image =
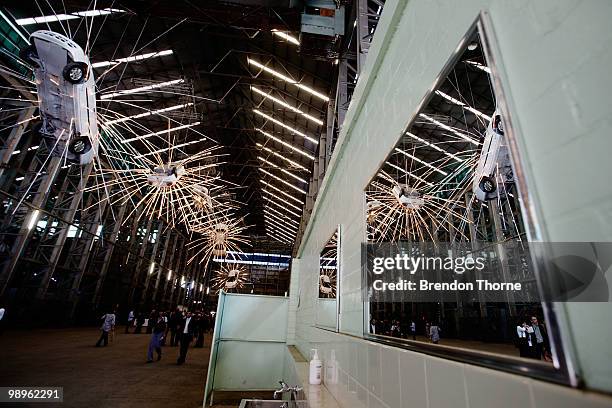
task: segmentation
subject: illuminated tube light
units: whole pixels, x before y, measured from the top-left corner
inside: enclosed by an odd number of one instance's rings
[[[449,175],[448,174],[448,173],[416,157],[398,148],[395,148],[395,152],[396,151],[420,163],[445,176]]]
[[[92,17],[111,14],[114,13],[121,13],[125,12],[124,10],[109,8],[98,10],[90,10],[79,12],[72,13],[68,14],[61,14],[45,16],[25,18],[15,20],[16,23],[21,26],[51,22],[61,21],[80,18],[81,17]]]
[[[265,189],[262,189],[263,192],[271,196],[276,199],[280,200],[280,201],[298,211],[302,211],[303,210],[299,207],[291,203],[285,199],[272,192]],[[268,197],[263,197],[266,198]]]
[[[302,183],[308,184],[308,181],[297,176],[290,172],[271,162],[260,156],[257,158],[265,163],[270,165],[288,175],[299,181],[304,182]]]
[[[167,279],[168,281],[171,280],[172,274],[172,270],[169,270],[167,275]]]
[[[138,155],[134,157],[136,159],[164,152],[173,150],[182,147],[201,142],[207,140],[207,138],[203,138],[196,140],[179,144],[171,146],[171,147],[159,149],[145,154]]]
[[[152,133],[135,137],[133,138],[122,140],[121,143],[128,143],[133,141],[145,139],[150,137],[159,135],[184,129],[199,125],[201,123],[199,122],[194,122],[196,123],[188,124],[184,125]]]
[[[464,61],[464,62],[473,66],[489,74],[491,74],[491,69],[486,66],[477,62],[473,61]]]
[[[312,160],[316,160],[314,156],[299,149],[284,141],[283,140],[264,131],[261,129],[257,128],[254,130],[256,130],[268,137],[287,147],[293,151],[298,153]]]
[[[272,218],[268,218],[269,216],[265,214],[264,213],[264,217],[266,221],[289,233],[296,234],[298,229],[298,228],[291,225],[285,224],[276,220]]]
[[[300,200],[287,193],[271,184],[263,180],[260,180],[262,183],[277,191],[291,199],[298,203],[303,205],[304,203]]]
[[[206,291],[207,296],[210,292],[210,287],[207,287],[206,290]]]
[[[156,263],[152,262],[149,269],[149,275],[153,274],[154,269],[155,265],[155,264]]]
[[[105,61],[93,63],[90,65],[94,68],[98,68],[103,67],[129,62],[138,61],[151,58],[164,56],[173,54],[173,50],[163,50],[165,51],[154,52],[136,55],[123,58],[119,58],[114,60]]]
[[[422,113],[418,115],[424,118],[442,128],[450,132],[471,143],[477,146],[479,145],[479,143],[471,138],[471,137],[467,135],[457,131],[451,127],[440,122],[436,120],[425,114]]]
[[[268,211],[269,210],[268,208],[264,208],[264,213],[269,216],[281,222],[286,223],[292,224],[296,227],[299,228],[299,223],[292,219],[284,215],[281,217],[273,213]]]
[[[435,186],[432,183],[428,182],[422,178],[411,173],[387,161],[386,164],[396,169],[401,171],[409,176],[414,178],[420,181],[425,183],[429,186],[431,187]]]
[[[299,88],[325,101],[325,102],[329,102],[329,97],[305,85],[301,84],[294,80],[254,60],[250,58],[246,58],[248,63],[257,67],[289,83],[294,85]]]
[[[301,215],[294,212],[288,209],[284,206],[271,199],[268,197],[264,196],[263,198],[281,209],[301,219]],[[285,200],[278,198],[282,201],[284,201]]]
[[[282,213],[274,208],[272,207],[266,206],[264,209],[264,211],[268,210],[282,217],[284,217],[288,218],[290,217],[286,214]],[[298,216],[298,218],[301,218],[301,216]],[[298,222],[296,221],[292,220],[294,221],[292,222]],[[267,197],[263,197],[266,198],[267,200]]]
[[[279,238],[284,238],[282,239],[293,241],[295,238],[291,235],[285,232],[279,228],[272,225],[268,224],[270,229],[272,232],[274,234],[279,236]]]
[[[140,93],[173,85],[183,83],[185,79],[178,79],[159,83],[131,89],[123,90],[116,92],[103,94],[99,97],[102,99],[107,99],[112,98],[116,96],[127,95],[136,93]]]
[[[111,125],[124,122],[131,120],[149,116],[176,110],[188,107],[194,105],[193,103],[187,103],[185,104],[177,105],[169,107],[156,110],[150,111],[143,113],[112,120],[106,122],[106,125]]]
[[[323,125],[323,121],[313,116],[308,114],[293,106],[287,103],[282,100],[271,95],[251,85],[251,90],[259,94],[265,98],[269,99],[278,104],[290,110],[303,116],[319,125]]]
[[[266,222],[270,227],[281,231],[290,237],[294,237],[297,233],[297,230],[290,230],[286,229],[283,225],[271,219],[264,217],[264,219]]]
[[[436,93],[437,94],[447,100],[457,105],[461,106],[465,109],[479,116],[488,121],[491,121],[491,117],[473,108],[459,100],[456,99],[438,90]]]
[[[448,156],[449,157],[454,159],[459,162],[463,162],[464,160],[453,154],[441,148],[436,145],[429,142],[409,132],[406,132],[406,134],[414,139],[419,141],[424,144]]]
[[[28,230],[32,230],[36,224],[40,213],[40,210],[34,210],[31,214],[28,224]]]
[[[308,194],[307,192],[297,187],[281,178],[269,172],[264,169],[260,168],[259,170],[268,175],[272,177],[290,187],[297,191],[302,193],[306,195]]]
[[[257,146],[268,152],[281,159],[286,161],[292,165],[296,167],[309,173],[311,172],[307,169],[307,168],[296,162],[292,160],[285,157],[269,148],[264,146],[260,143],[256,143]]]
[[[283,238],[288,239],[292,241],[294,240],[296,233],[294,232],[290,232],[283,229],[279,226],[278,225],[273,223],[270,220],[266,219],[265,220],[268,228],[277,234],[281,235]]]
[[[276,29],[272,29],[272,34],[277,36],[283,39],[296,45],[300,45],[300,41],[296,38],[284,32],[280,31]]]
[[[316,144],[320,143],[315,139],[292,127],[287,125],[280,121],[262,112],[257,109],[253,109],[253,112],[263,117],[268,120],[269,120],[290,131]]]

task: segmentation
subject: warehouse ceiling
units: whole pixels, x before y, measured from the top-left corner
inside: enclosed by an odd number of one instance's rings
[[[229,183],[236,200],[242,204],[239,212],[250,227],[248,234],[259,239],[278,238],[278,234],[266,227],[266,219],[272,217],[289,225],[281,244],[290,247],[301,216],[327,108],[326,96],[330,91],[337,67],[333,61],[301,54],[298,46],[272,30],[286,32],[298,38],[301,7],[289,8],[289,1],[194,2],[188,1],[54,1],[40,0],[9,5],[4,9],[15,19],[68,15],[91,10],[114,9],[112,13],[86,18],[81,17],[21,25],[30,33],[36,30],[49,29],[71,37],[88,52],[96,73],[99,104],[97,110],[109,120],[143,113],[143,108],[152,111],[184,105],[181,109],[168,111],[164,116],[150,115],[138,119],[139,128],[157,132],[184,125],[188,128],[171,132],[172,143],[188,154],[194,154],[216,144],[221,145],[219,175]],[[121,91],[168,82],[178,82],[151,92],[126,94]],[[143,59],[111,65],[103,62],[148,54]],[[168,144],[161,138],[147,140],[163,149]],[[132,146],[145,153],[143,141],[134,141]]]

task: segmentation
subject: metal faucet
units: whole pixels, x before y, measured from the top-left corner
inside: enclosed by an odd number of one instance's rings
[[[274,399],[277,399],[287,392],[291,392],[291,400],[296,402],[297,398],[297,393],[303,390],[302,389],[302,388],[297,386],[297,385],[293,387],[289,387],[282,379],[279,383],[280,384],[282,388],[278,390],[274,391]]]

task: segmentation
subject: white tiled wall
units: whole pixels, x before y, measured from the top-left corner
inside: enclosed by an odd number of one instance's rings
[[[365,342],[354,337],[335,334],[314,327],[318,253],[338,224],[342,224],[341,273],[341,332],[360,337],[363,330],[363,303],[361,298],[360,245],[366,235],[362,191],[391,150],[445,63],[481,10],[489,12],[498,42],[502,80],[513,120],[518,129],[519,145],[544,238],[556,241],[612,241],[612,164],[611,109],[612,82],[609,73],[612,62],[612,0],[387,0],[368,58],[368,63],[360,79],[326,178],[292,272],[291,295],[296,318],[289,322],[289,336],[306,356],[310,347],[319,346],[327,357],[334,348],[338,359],[339,383],[329,386],[344,406],[431,407],[529,407],[612,406],[612,399],[517,376]],[[573,304],[560,307],[563,335],[587,387],[612,392],[612,329],[610,304]]]

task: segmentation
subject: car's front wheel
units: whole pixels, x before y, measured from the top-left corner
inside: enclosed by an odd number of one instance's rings
[[[78,84],[83,82],[86,78],[88,68],[86,64],[82,63],[75,62],[71,62],[65,66],[63,72],[63,76],[65,80],[73,84]]]
[[[496,191],[496,185],[495,180],[490,177],[486,176],[485,176],[481,179],[480,183],[480,187],[484,192],[488,194],[492,193]]]
[[[68,150],[73,154],[78,155],[82,155],[90,151],[92,147],[91,142],[88,137],[84,136],[78,136],[74,138],[69,142]]]

